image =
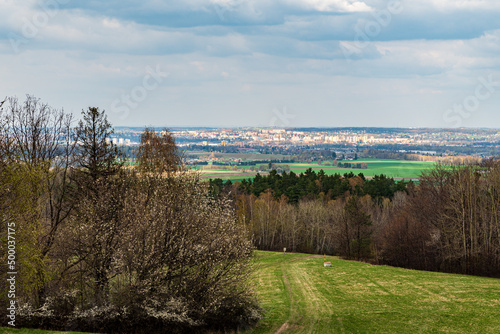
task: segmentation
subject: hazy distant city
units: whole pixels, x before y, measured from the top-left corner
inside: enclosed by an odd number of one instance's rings
[[[494,129],[414,129],[392,128],[249,128],[174,128],[169,129],[175,137],[178,145],[185,150],[200,149],[212,150],[217,148],[227,152],[237,152],[237,149],[252,149],[257,152],[270,147],[279,148],[298,147],[342,149],[356,147],[367,147],[428,155],[443,155],[464,154],[487,157],[496,154],[496,150],[500,147],[500,130]],[[118,127],[110,140],[119,145],[138,145],[143,128],[129,127]],[[159,133],[163,130],[157,127]]]

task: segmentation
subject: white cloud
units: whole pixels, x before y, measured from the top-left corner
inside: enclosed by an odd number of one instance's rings
[[[448,11],[458,9],[464,9],[468,10],[473,9],[487,9],[485,10],[500,9],[500,3],[496,0],[419,0],[418,4],[425,7],[427,3],[428,4],[440,10]]]
[[[342,13],[361,12],[365,12],[370,11],[373,9],[364,2],[353,0],[290,0],[290,2],[294,4],[307,9],[311,9],[322,12],[337,12]]]
[[[377,21],[373,13],[387,8],[387,1],[379,0],[212,0],[165,1],[151,0],[141,2],[129,0],[102,2],[71,0],[68,4],[74,7],[55,12],[18,54],[12,52],[9,41],[0,37],[0,56],[2,75],[0,91],[10,95],[35,94],[55,106],[78,111],[89,105],[97,105],[107,109],[112,101],[141,83],[146,66],[154,67],[158,64],[171,75],[127,120],[110,117],[115,124],[122,124],[209,125],[266,125],[272,109],[284,105],[296,110],[310,116],[301,118],[314,126],[319,119],[325,125],[332,125],[348,110],[367,125],[382,125],[383,120],[400,119],[399,125],[437,125],[426,122],[425,116],[441,111],[454,101],[450,96],[468,92],[480,75],[500,72],[500,24],[497,13],[500,1],[471,1],[405,0],[403,13],[393,16],[390,23],[369,39],[358,55],[346,61],[338,42],[355,43],[356,24]],[[11,32],[20,33],[24,23],[43,11],[34,1],[28,3],[0,0],[0,31],[3,38]],[[401,106],[414,113],[414,118],[397,114]],[[405,118],[419,123],[402,123]],[[377,109],[380,115],[371,117]],[[420,115],[420,109],[428,113]]]

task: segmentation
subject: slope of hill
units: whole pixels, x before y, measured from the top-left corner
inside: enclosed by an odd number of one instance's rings
[[[256,276],[257,294],[262,306],[266,311],[266,317],[257,328],[248,333],[413,333],[418,332],[477,333],[500,333],[500,280],[496,279],[410,270],[341,260],[333,257],[325,257],[332,263],[331,267],[323,267],[323,256],[300,254],[289,254],[265,252],[257,252],[257,271]]]

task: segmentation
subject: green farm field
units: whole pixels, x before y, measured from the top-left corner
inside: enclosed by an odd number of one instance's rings
[[[340,168],[333,166],[326,166],[315,164],[302,164],[300,163],[288,164],[294,173],[304,173],[309,167],[316,171],[323,169],[327,175],[336,174],[342,174],[352,172],[355,174],[363,173],[367,177],[383,174],[389,177],[411,179],[417,179],[422,172],[433,167],[435,163],[429,162],[393,160],[383,160],[363,159],[365,160],[345,161],[346,162],[355,164],[360,163],[366,163],[368,167],[367,169],[358,169]]]
[[[299,163],[277,164],[278,165],[288,165],[293,172],[297,173],[303,173],[309,168],[311,168],[318,173],[322,168],[327,175],[338,174],[342,175],[351,172],[355,174],[363,173],[364,176],[369,178],[381,174],[397,179],[418,179],[421,173],[434,167],[434,162],[391,160],[362,159],[354,161],[344,161],[351,163],[367,163],[368,169],[339,168],[334,166],[328,166],[309,163]],[[252,172],[243,173],[242,169],[248,168],[251,166],[241,166],[239,171],[229,171],[221,169],[205,169],[201,168],[203,178],[220,178],[226,180],[228,179],[234,181],[254,177],[256,173]]]
[[[327,256],[326,260],[332,263],[331,267],[323,267],[323,256],[300,254],[288,254],[269,252],[257,252],[257,272],[255,276],[256,291],[260,302],[265,311],[265,317],[256,328],[246,333],[440,333],[500,333],[500,280],[496,279],[410,270],[343,260]]]
[[[253,286],[260,304],[264,311],[264,317],[255,328],[247,330],[244,334],[304,333],[500,333],[500,279],[418,271],[342,260],[336,257],[326,256],[326,260],[332,263],[332,267],[323,267],[324,257],[320,255],[297,254],[257,251],[255,258],[255,273],[253,277]],[[1,334],[62,334],[71,332],[31,330],[17,330],[0,328]]]

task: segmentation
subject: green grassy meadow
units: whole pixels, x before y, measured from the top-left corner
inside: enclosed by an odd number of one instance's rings
[[[500,333],[500,280],[496,279],[410,270],[342,260],[335,257],[326,257],[326,260],[332,262],[332,267],[323,267],[323,256],[300,254],[288,254],[268,252],[257,252],[257,272],[255,277],[256,291],[260,302],[266,313],[259,326],[247,333],[472,333]]]
[[[323,267],[324,257],[319,255],[297,254],[257,251],[255,258],[255,273],[253,277],[254,287],[257,297],[265,313],[257,327],[246,331],[245,334],[300,333],[500,333],[500,283],[499,279],[410,270],[342,260],[336,257],[327,256],[326,260],[332,262],[332,267]],[[32,330],[20,330],[0,328],[1,334],[61,334],[70,332]]]

